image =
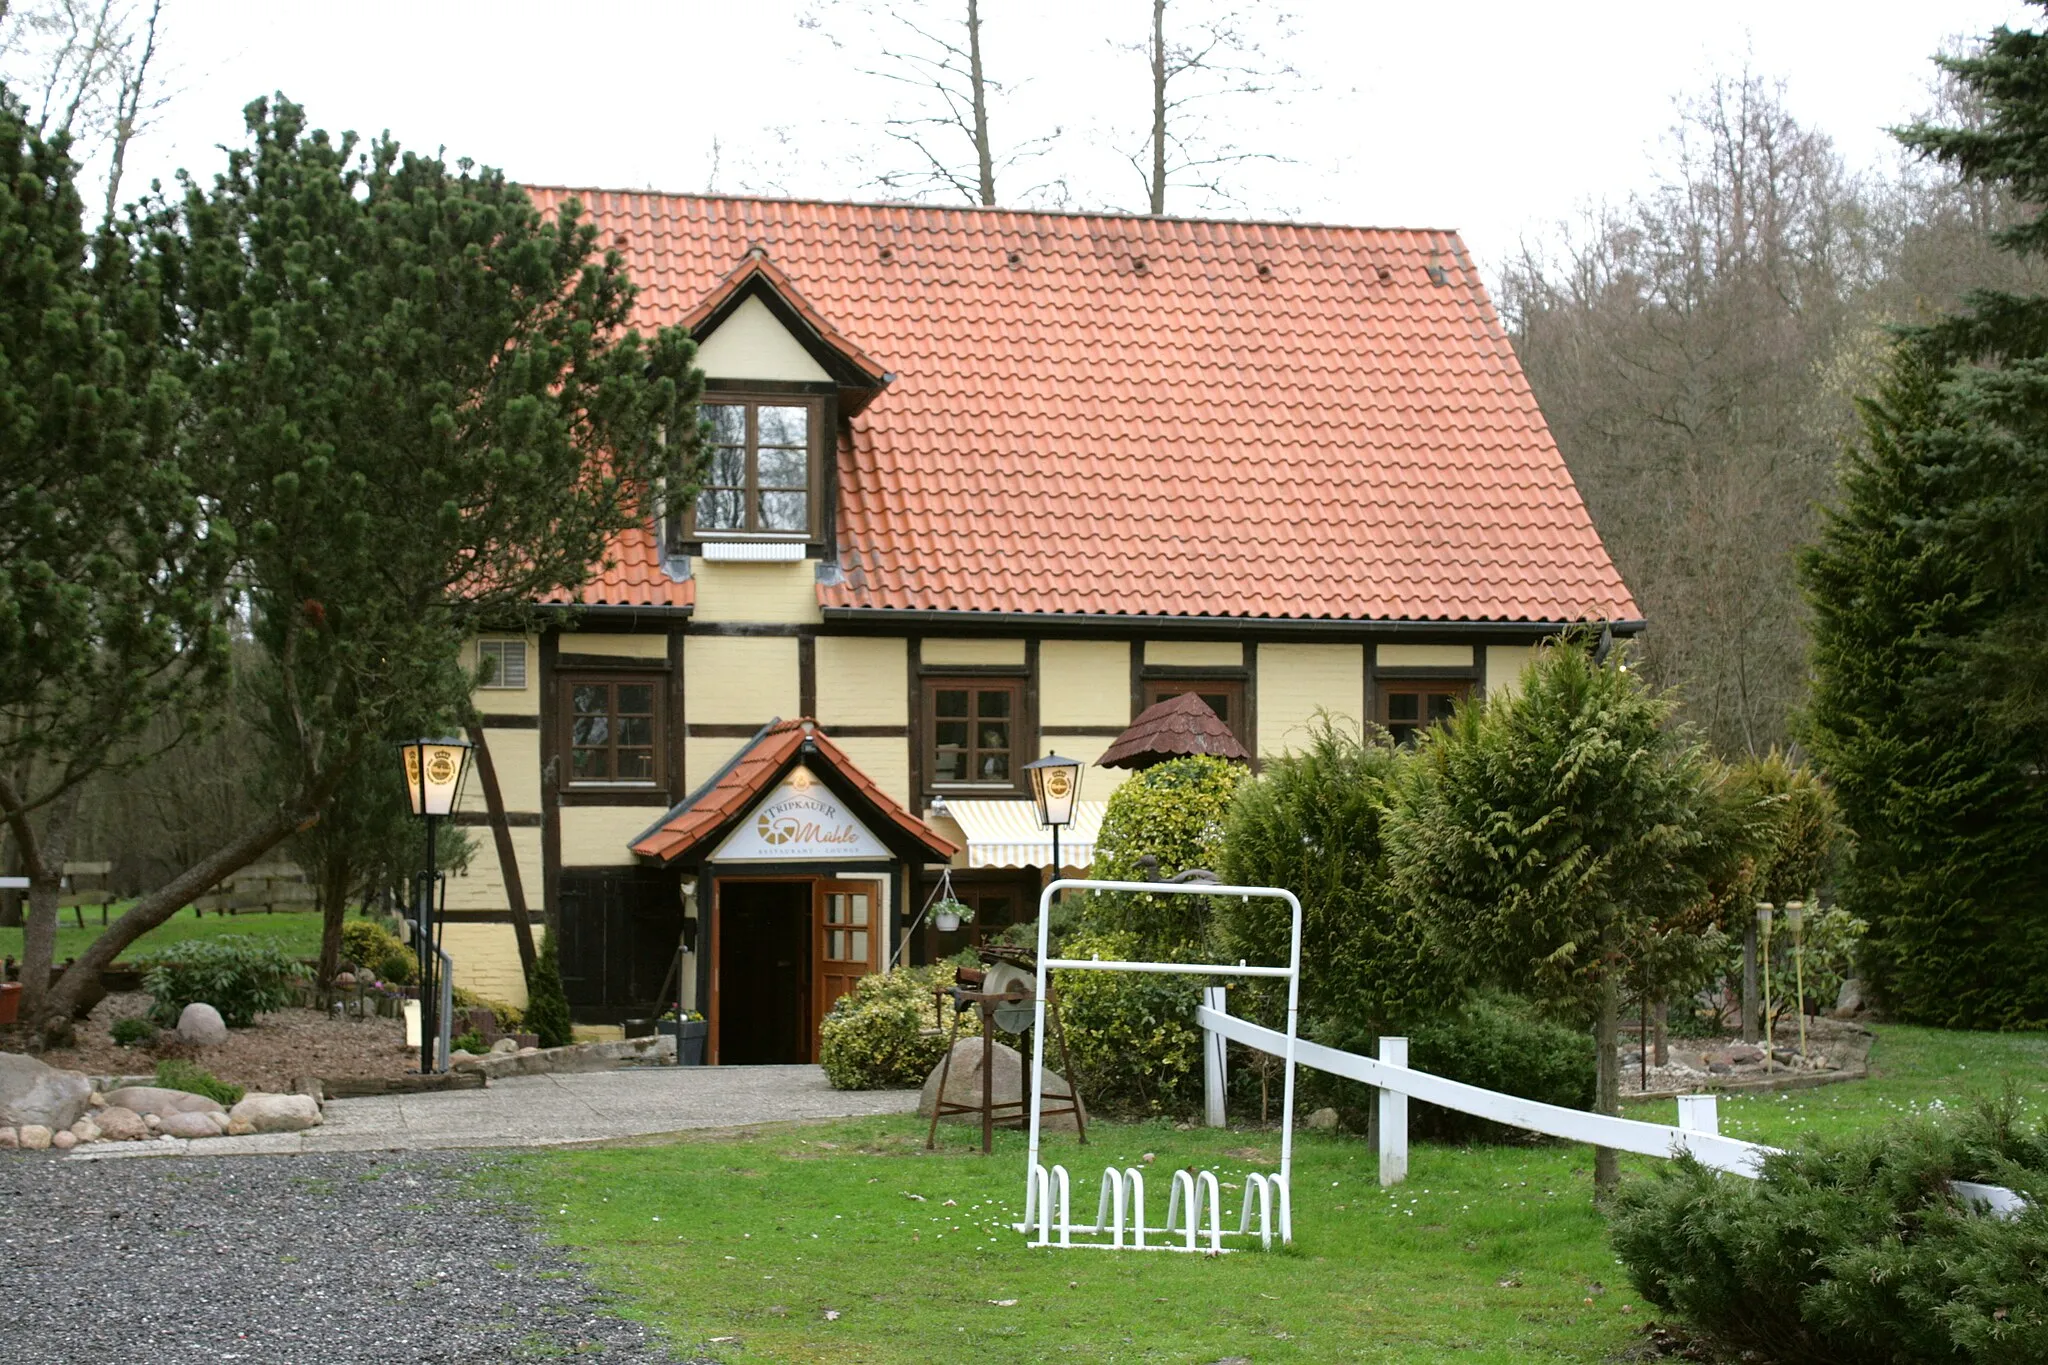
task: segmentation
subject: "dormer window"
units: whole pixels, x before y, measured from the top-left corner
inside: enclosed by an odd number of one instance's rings
[[[824,401],[796,394],[744,399],[713,392],[702,404],[710,450],[709,464],[685,534],[690,539],[762,538],[807,540],[816,538],[824,419]]]

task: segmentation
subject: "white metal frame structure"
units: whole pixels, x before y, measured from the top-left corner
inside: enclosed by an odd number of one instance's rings
[[[1262,1246],[1270,1246],[1276,1233],[1282,1244],[1291,1243],[1291,1171],[1296,1039],[1303,918],[1299,899],[1286,889],[1195,883],[1158,883],[1055,878],[1042,892],[1038,915],[1031,1098],[1025,1212],[1017,1230],[1033,1237],[1028,1245],[1223,1253],[1223,1237],[1257,1235]],[[1279,1051],[1285,1062],[1279,1168],[1275,1174],[1251,1172],[1245,1180],[1243,1206],[1235,1233],[1224,1231],[1221,1189],[1213,1172],[1175,1171],[1164,1226],[1146,1227],[1144,1175],[1136,1168],[1106,1168],[1094,1223],[1072,1222],[1070,1178],[1064,1166],[1040,1164],[1047,988],[1051,969],[1106,971],[1220,977],[1283,978],[1288,982],[1286,1024]],[[1062,890],[1138,892],[1161,895],[1231,896],[1283,900],[1292,912],[1289,959],[1286,967],[1065,959],[1049,958],[1049,915],[1052,897]],[[1076,1234],[1109,1240],[1074,1241]]]

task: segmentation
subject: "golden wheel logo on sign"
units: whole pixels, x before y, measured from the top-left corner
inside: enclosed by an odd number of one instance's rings
[[[775,822],[768,815],[764,814],[756,818],[756,832],[764,843],[773,846],[785,845],[794,837],[797,827],[795,823],[790,821]]]

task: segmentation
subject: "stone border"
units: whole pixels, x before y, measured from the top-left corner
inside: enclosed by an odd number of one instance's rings
[[[1805,1090],[1867,1078],[1869,1074],[1868,1057],[1876,1039],[1874,1032],[1865,1027],[1843,1021],[1833,1021],[1851,1035],[1851,1049],[1854,1059],[1850,1064],[1831,1071],[1788,1071],[1783,1074],[1736,1080],[1709,1075],[1695,1087],[1683,1090],[1661,1090],[1622,1095],[1623,1103],[1640,1100],[1674,1100],[1683,1095],[1700,1093],[1739,1094]]]
[[[490,1081],[509,1076],[581,1073],[612,1070],[627,1064],[664,1064],[673,1060],[677,1039],[666,1034],[625,1040],[579,1043],[548,1049],[522,1049],[516,1052],[487,1054],[475,1057],[458,1057],[452,1066],[455,1074],[476,1074]]]

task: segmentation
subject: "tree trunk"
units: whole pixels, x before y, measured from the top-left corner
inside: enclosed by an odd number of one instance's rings
[[[483,727],[472,719],[465,727],[473,748],[479,784],[485,797],[494,843],[524,976],[531,991],[538,957],[532,933],[523,886],[501,790]]]
[[[0,875],[15,877],[25,875],[25,865],[19,844],[9,831],[0,828]],[[16,889],[0,889],[0,928],[18,928],[23,926],[23,893]],[[0,0],[0,13],[4,13],[4,0]]]
[[[1149,212],[1156,216],[1165,214],[1167,113],[1166,106],[1167,84],[1166,57],[1164,46],[1164,17],[1166,0],[1153,0],[1152,64],[1153,102],[1152,159]]]
[[[333,783],[323,783],[300,807],[277,810],[251,825],[226,844],[143,898],[98,936],[49,993],[39,1009],[31,1010],[26,983],[36,961],[25,954],[22,1013],[45,1046],[64,1046],[72,1037],[72,1011],[83,995],[87,978],[97,982],[98,973],[139,937],[167,920],[195,897],[252,862],[316,819]],[[52,943],[45,945],[39,967],[47,981]],[[51,927],[54,931],[54,893],[51,910]]]
[[[978,163],[980,201],[983,206],[994,207],[997,203],[985,93],[985,84],[979,32],[978,0],[968,0],[966,25],[969,43],[970,75],[973,127]]]
[[[1654,1033],[1654,1065],[1661,1068],[1669,1065],[1668,1000],[1660,997],[1655,1004],[1653,1017]]]
[[[55,939],[63,865],[68,849],[71,826],[82,797],[82,789],[75,787],[50,804],[39,831],[27,815],[9,822],[23,851],[26,872],[30,880],[27,918],[24,926],[19,1019],[34,1020],[47,1008],[55,957]],[[67,973],[68,983],[75,987],[79,973]]]
[[[339,967],[343,927],[348,906],[348,893],[354,870],[345,854],[338,852],[323,860],[317,893],[322,919],[322,932],[316,974],[316,984],[323,993],[329,990]]]
[[[1602,981],[1598,1018],[1595,1031],[1597,1055],[1595,1112],[1608,1115],[1619,1115],[1619,1070],[1618,1043],[1620,986],[1617,970],[1610,963]],[[1595,1176],[1596,1194],[1606,1194],[1618,1181],[1618,1158],[1614,1148],[1595,1146]]]

